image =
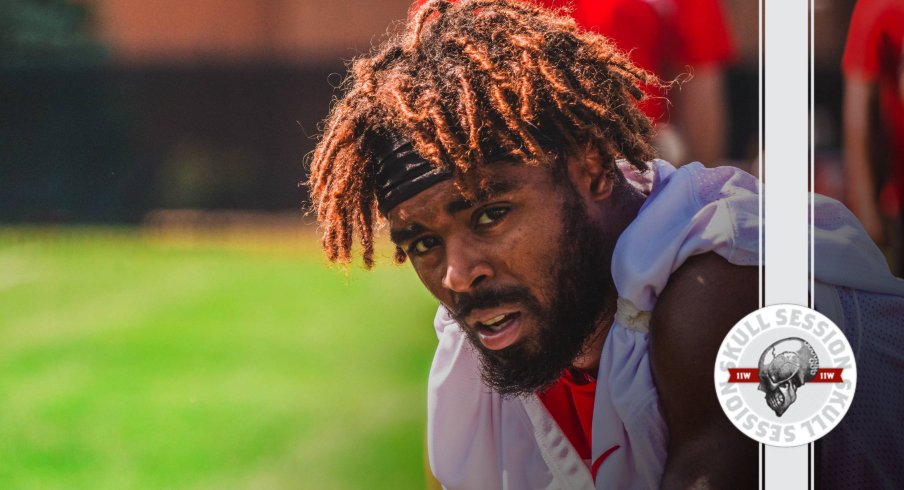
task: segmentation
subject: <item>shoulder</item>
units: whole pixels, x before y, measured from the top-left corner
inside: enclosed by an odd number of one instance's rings
[[[671,277],[658,299],[651,321],[651,365],[662,410],[670,432],[669,454],[663,479],[663,487],[684,487],[701,478],[707,478],[716,488],[741,485],[751,481],[756,482],[756,444],[734,428],[720,408],[713,385],[713,370],[717,352],[725,335],[736,322],[758,307],[758,272],[756,267],[733,265],[713,252],[689,258]]]
[[[653,313],[653,322],[659,326],[655,333],[667,335],[679,335],[683,338],[691,337],[696,341],[706,341],[711,335],[720,335],[718,343],[737,320],[758,307],[758,271],[756,267],[734,265],[715,253],[711,252],[690,257],[672,274],[658,298]],[[684,331],[683,326],[699,325],[689,331]]]
[[[734,265],[715,253],[708,253],[688,258],[683,265],[672,274],[658,299],[652,314],[651,325],[651,357],[655,373],[664,382],[670,381],[670,370],[694,367],[693,371],[683,374],[711,381],[713,365],[717,351],[725,335],[736,322],[758,307],[758,272],[756,267]]]

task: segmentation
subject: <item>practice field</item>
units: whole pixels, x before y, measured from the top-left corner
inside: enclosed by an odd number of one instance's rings
[[[216,239],[184,242],[151,238],[135,229],[62,229],[0,229],[0,488],[82,489],[268,489],[423,488],[423,450],[426,377],[436,338],[430,324],[436,307],[408,266],[381,265],[373,272],[327,268],[316,247],[309,243],[251,246],[219,243]]]

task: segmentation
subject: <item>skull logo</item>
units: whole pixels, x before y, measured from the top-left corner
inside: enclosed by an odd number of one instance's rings
[[[759,361],[759,375],[760,383],[758,389],[766,393],[765,398],[768,405],[780,418],[796,399],[796,390],[815,377],[819,367],[819,361],[815,351],[809,343],[799,338],[793,337],[778,341],[769,346],[762,354]]]

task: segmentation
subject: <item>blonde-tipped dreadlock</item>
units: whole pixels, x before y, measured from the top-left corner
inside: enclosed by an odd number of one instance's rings
[[[373,227],[379,213],[376,206],[374,147],[397,136],[412,142],[415,150],[432,165],[450,170],[463,193],[481,183],[484,155],[497,154],[502,148],[511,160],[530,165],[563,165],[564,156],[581,147],[594,147],[612,167],[619,157],[644,170],[654,151],[649,141],[653,127],[635,103],[642,97],[641,84],[658,85],[656,78],[636,67],[604,37],[579,29],[571,19],[520,0],[431,0],[420,8],[405,31],[377,47],[372,54],[355,60],[343,85],[345,93],[325,121],[325,131],[311,158],[309,186],[312,203],[323,231],[323,246],[330,261],[349,262],[355,233],[359,236],[366,268],[373,266]]]

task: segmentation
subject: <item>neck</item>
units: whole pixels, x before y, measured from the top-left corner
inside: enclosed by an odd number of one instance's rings
[[[614,286],[609,288],[610,292],[605,300],[605,306],[598,322],[595,332],[585,343],[580,354],[575,359],[573,363],[574,368],[585,372],[596,378],[601,356],[601,352],[609,331],[614,321],[617,297]]]
[[[610,205],[603,225],[607,228],[606,235],[612,238],[612,242],[608,245],[610,257],[619,236],[637,216],[647,196],[635,188],[626,181],[622,181],[613,192],[612,196],[608,201]],[[614,284],[610,283],[604,301],[605,305],[598,321],[595,332],[585,344],[581,352],[574,360],[573,367],[589,374],[595,377],[598,369],[602,349],[614,320],[617,301],[617,293]]]
[[[607,224],[611,227],[609,231],[609,236],[619,237],[626,228],[637,216],[641,207],[646,199],[646,195],[641,192],[625,180],[622,180],[613,191],[613,195],[609,200],[610,206],[607,218]]]

